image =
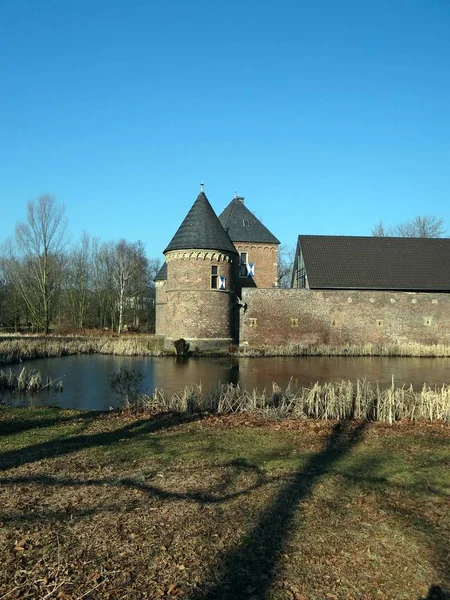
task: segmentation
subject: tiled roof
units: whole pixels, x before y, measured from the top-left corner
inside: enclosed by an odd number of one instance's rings
[[[414,238],[300,235],[298,240],[304,258],[309,287],[313,289],[361,289],[427,291],[450,291],[450,238]]]
[[[166,249],[164,253],[172,250],[185,249],[212,249],[236,254],[236,250],[228,235],[223,228],[204,192],[200,192],[196,200]]]
[[[219,216],[219,220],[223,227],[230,237],[233,242],[249,242],[262,243],[279,244],[279,241],[244,204],[240,199],[234,198]]]
[[[154,279],[154,281],[165,280],[167,280],[167,262],[164,262],[160,269],[156,275]]]

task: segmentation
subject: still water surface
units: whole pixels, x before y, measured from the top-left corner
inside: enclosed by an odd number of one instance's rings
[[[44,379],[49,375],[53,380],[63,376],[64,388],[62,392],[44,391],[30,399],[23,396],[0,394],[0,399],[15,404],[56,405],[66,408],[76,408],[106,410],[119,404],[118,399],[110,390],[110,375],[124,366],[140,371],[144,377],[140,391],[151,394],[155,388],[162,388],[169,393],[178,391],[190,384],[201,384],[205,390],[223,383],[239,383],[242,388],[271,390],[273,381],[284,389],[290,381],[293,388],[309,386],[317,381],[321,383],[344,380],[366,379],[383,387],[390,386],[393,375],[397,386],[413,384],[415,388],[420,388],[425,383],[432,386],[450,383],[450,358],[440,358],[321,357],[273,358],[242,358],[238,360],[226,358],[192,358],[181,360],[170,357],[127,357],[92,355],[79,355],[67,357],[35,360],[25,363],[27,369],[33,368],[40,371]],[[11,368],[17,372],[23,365],[16,365]]]

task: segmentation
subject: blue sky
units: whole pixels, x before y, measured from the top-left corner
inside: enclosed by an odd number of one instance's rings
[[[202,178],[207,196],[218,214],[231,201],[235,191],[284,244],[294,245],[298,234],[368,235],[379,218],[390,224],[428,213],[444,218],[450,236],[450,2],[446,0],[355,0],[263,1],[83,0],[0,0],[0,165],[1,241],[13,233],[16,222],[24,218],[27,201],[49,192],[65,205],[73,242],[85,231],[102,239],[143,240],[149,257],[159,257],[197,196]]]

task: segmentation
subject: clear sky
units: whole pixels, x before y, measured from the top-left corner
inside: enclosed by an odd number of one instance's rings
[[[429,213],[444,218],[450,236],[450,0],[259,0],[0,0],[0,242],[13,233],[15,224],[25,217],[26,202],[48,192],[64,204],[74,242],[83,230],[102,239],[143,240],[149,257],[159,257],[197,196],[203,178],[206,194],[218,214],[230,202],[236,190],[246,198],[246,204],[284,244],[294,245],[298,234],[368,235],[379,218],[389,224]]]

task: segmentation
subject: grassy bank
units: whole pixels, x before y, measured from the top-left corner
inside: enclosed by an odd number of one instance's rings
[[[176,351],[170,352],[164,350],[162,340],[149,335],[113,337],[105,336],[12,336],[0,336],[0,365],[10,364],[31,359],[94,353],[127,356],[151,356],[174,355]],[[196,356],[217,356],[229,355],[237,357],[255,357],[338,356],[428,357],[450,357],[450,346],[440,345],[424,345],[415,343],[382,345],[368,343],[363,345],[345,345],[339,346],[294,344],[281,346],[245,347],[232,347],[228,350],[211,352],[195,351]]]
[[[192,600],[220,599],[371,600],[414,600],[429,597],[431,586],[440,586],[439,600],[450,587],[448,552],[450,545],[450,514],[448,510],[450,487],[450,427],[441,425],[399,423],[392,426],[367,422],[267,421],[250,415],[208,416],[157,414],[137,419],[127,413],[102,414],[44,409],[1,409],[0,417],[0,598],[127,599],[183,597]]]
[[[0,364],[9,364],[32,359],[81,354],[102,354],[128,356],[161,356],[163,352],[160,341],[150,336],[109,337],[105,336],[64,337],[52,336],[27,336],[19,337],[11,336],[0,338]]]
[[[442,344],[435,344],[427,345],[411,342],[403,344],[389,344],[381,345],[369,343],[361,345],[343,345],[335,346],[323,344],[319,345],[312,345],[292,344],[280,346],[247,347],[243,346],[236,349],[235,353],[237,356],[250,357],[277,357],[284,356],[288,357],[303,356],[356,356],[411,357],[450,357],[450,347]]]

